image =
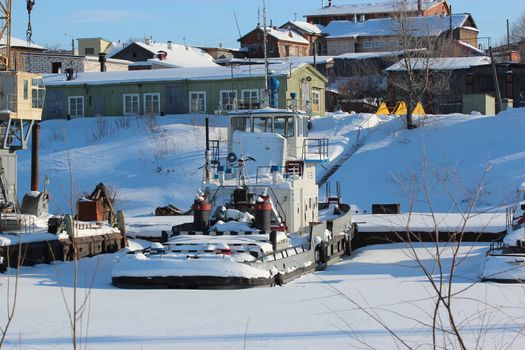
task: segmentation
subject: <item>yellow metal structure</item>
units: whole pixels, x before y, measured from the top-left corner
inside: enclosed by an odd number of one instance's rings
[[[421,102],[418,102],[418,103],[414,109],[412,113],[412,115],[419,116],[425,116],[426,114],[423,107]]]
[[[385,102],[382,102],[379,107],[375,114],[378,115],[389,115],[390,113],[390,112]]]
[[[400,116],[405,115],[408,113],[408,110],[405,102],[403,101],[398,101],[396,105],[392,113],[392,114]]]

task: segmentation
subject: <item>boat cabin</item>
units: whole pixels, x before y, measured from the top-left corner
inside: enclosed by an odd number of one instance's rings
[[[230,114],[230,121],[228,139],[228,152],[234,152],[234,144],[238,142],[238,134],[243,133],[261,134],[262,133],[270,133],[281,136],[283,140],[286,140],[286,153],[283,158],[290,158],[296,160],[304,160],[303,147],[304,141],[308,135],[308,116],[301,113],[283,110],[268,109],[253,111],[244,111],[234,112]],[[244,136],[250,137],[248,134]]]

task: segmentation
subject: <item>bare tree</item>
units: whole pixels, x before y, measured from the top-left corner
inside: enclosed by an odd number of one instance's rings
[[[523,39],[525,38],[525,13],[524,13],[512,24],[510,32],[510,41],[511,43],[515,43],[519,42]]]
[[[494,325],[489,323],[495,320],[507,322],[514,333],[505,337],[496,349],[511,349],[517,338],[523,334],[524,327],[520,319],[514,317],[508,312],[513,306],[506,308],[494,301],[483,301],[469,296],[468,291],[479,283],[478,279],[457,284],[454,280],[458,278],[458,269],[476,254],[472,246],[464,243],[469,223],[479,214],[475,212],[485,191],[485,176],[489,169],[487,166],[477,186],[467,187],[453,169],[446,170],[434,168],[423,160],[420,172],[394,178],[408,199],[408,214],[403,228],[399,227],[401,221],[393,220],[392,225],[395,236],[394,241],[405,244],[404,251],[412,266],[416,267],[424,278],[427,295],[418,295],[415,300],[403,302],[402,312],[396,311],[395,307],[370,305],[366,299],[359,301],[351,297],[335,285],[327,281],[325,285],[343,299],[348,302],[353,310],[359,310],[373,320],[390,335],[398,348],[410,349],[415,348],[450,349],[484,349],[487,340],[495,342],[489,331]],[[441,232],[441,222],[443,218],[438,214],[433,202],[432,193],[437,187],[450,198],[451,206],[450,211],[461,215],[461,220],[453,232]],[[418,338],[416,345],[397,330],[394,322],[385,318],[385,314],[411,321],[416,325],[411,329],[425,331],[429,336],[428,344],[423,338]],[[425,207],[429,214],[432,230],[423,234],[413,230],[415,218],[415,205]],[[471,302],[476,303],[475,311],[466,312],[457,306]],[[336,315],[349,330],[353,328],[349,320],[339,315],[336,309]],[[354,339],[366,348],[375,348],[364,339]],[[414,309],[413,314],[408,308]]]
[[[22,254],[22,240],[19,236],[16,255],[16,261],[14,265],[11,264],[10,257],[13,256],[9,251],[10,247],[7,247],[6,261],[5,264],[8,270],[4,285],[6,289],[6,309],[5,311],[6,319],[4,324],[0,325],[0,349],[3,347],[10,327],[14,319],[18,299],[19,283],[19,277]],[[14,282],[11,273],[13,267],[15,269]],[[4,259],[0,253],[0,260]]]
[[[394,48],[403,52],[402,57],[395,70],[389,73],[389,85],[393,88],[391,92],[395,101],[405,101],[407,107],[406,122],[409,129],[416,128],[412,113],[417,103],[443,91],[448,87],[448,80],[444,67],[440,67],[439,72],[435,71],[439,59],[447,54],[447,48],[451,47],[450,42],[451,38],[443,36],[436,26],[432,16],[422,21],[409,16],[409,2],[396,0],[393,5],[397,13],[393,31],[398,42]]]

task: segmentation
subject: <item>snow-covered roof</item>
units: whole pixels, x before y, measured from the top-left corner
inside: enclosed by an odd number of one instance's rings
[[[481,55],[483,55],[485,54],[483,50],[481,50],[478,48],[466,42],[459,40],[458,39],[457,43],[462,46],[463,46],[468,49]]]
[[[334,6],[327,6],[309,13],[307,16],[323,16],[344,15],[382,13],[392,13],[400,11],[396,5],[395,2],[389,1],[388,2],[374,3],[369,3],[353,4]],[[432,7],[441,3],[441,1],[421,1],[422,10],[427,10]],[[417,11],[418,7],[418,2],[414,0],[407,2],[407,11]]]
[[[361,22],[345,21],[333,21],[324,28],[323,32],[328,35],[328,39],[332,38],[357,37],[397,36],[399,36],[399,22],[391,18],[385,18],[383,19],[373,19]],[[407,18],[408,22],[407,28],[411,31],[413,36],[436,36],[446,31],[450,30],[450,16],[419,16]],[[463,26],[470,16],[469,14],[456,14],[452,16],[452,29],[463,27]]]
[[[110,46],[106,49],[105,53],[107,54],[107,57],[111,57],[121,50],[125,47],[125,44],[119,41],[117,42],[112,42]]]
[[[34,43],[29,43],[25,40],[24,40],[11,36],[11,47],[19,47],[37,49],[43,50],[47,50],[47,48],[36,44]],[[6,38],[5,36],[0,39],[0,46],[5,46],[6,44]]]
[[[148,44],[143,42],[133,42],[137,45],[154,54],[156,54],[160,51],[166,52],[166,58],[162,61],[167,65],[179,68],[202,67],[212,67],[217,66],[213,61],[213,57],[203,50],[201,49],[185,45],[170,43],[172,44],[153,42]],[[116,55],[120,51],[114,52],[112,56]]]
[[[269,58],[269,62],[272,66],[276,63],[287,63],[288,65],[291,63],[294,65],[299,65],[305,63],[312,65],[314,64],[314,56],[288,56],[290,57],[273,58]],[[315,60],[317,64],[325,64],[329,62],[333,61],[333,56],[316,56]]]
[[[267,27],[267,34],[281,41],[293,42],[296,43],[305,44],[309,44],[309,41],[294,31],[293,30],[281,29],[276,29],[271,27]]]
[[[322,30],[321,29],[318,25],[309,23],[304,21],[292,21],[288,22],[296,26],[304,31],[308,33],[315,34],[321,34]]]
[[[97,72],[93,73],[89,72],[78,73],[73,80],[67,81],[64,74],[54,74],[44,76],[44,82],[46,86],[59,86],[90,85],[95,85],[154,82],[188,80],[218,80],[231,79],[232,71],[229,67],[216,66],[214,67],[200,67],[168,69],[127,71],[113,72]],[[249,78],[264,77],[265,70],[263,65],[254,65],[252,66],[240,66],[233,69],[233,78]],[[287,75],[290,71],[290,64],[274,64],[270,66],[270,75],[275,76],[282,76]],[[305,64],[292,67],[292,71],[298,69]]]
[[[334,59],[345,60],[358,60],[375,58],[388,57],[395,57],[403,54],[405,52],[401,51],[386,51],[384,52],[369,52],[351,53],[347,53],[337,56],[334,57]]]
[[[487,65],[491,63],[490,57],[484,56],[477,56],[475,57],[449,57],[425,59],[412,59],[412,65],[413,69],[420,69],[428,64],[432,70],[452,70],[467,69],[471,67],[478,66]],[[403,60],[387,68],[386,71],[402,71],[406,70],[406,66]]]

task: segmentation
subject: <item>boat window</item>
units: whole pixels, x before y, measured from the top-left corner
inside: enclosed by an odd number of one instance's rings
[[[231,120],[232,130],[234,131],[238,130],[240,131],[251,132],[252,127],[251,126],[251,118],[241,117],[233,117]]]
[[[267,117],[257,117],[255,118],[254,119],[254,126],[253,131],[256,132],[272,132],[272,127],[271,118]]]
[[[286,118],[284,117],[278,117],[274,118],[274,132],[286,137]]]
[[[287,136],[289,137],[294,136],[295,132],[294,127],[294,119],[293,117],[289,117],[288,119],[287,117]]]
[[[285,137],[289,137],[294,136],[294,118],[292,117],[275,117],[274,120],[274,132],[279,134]]]

